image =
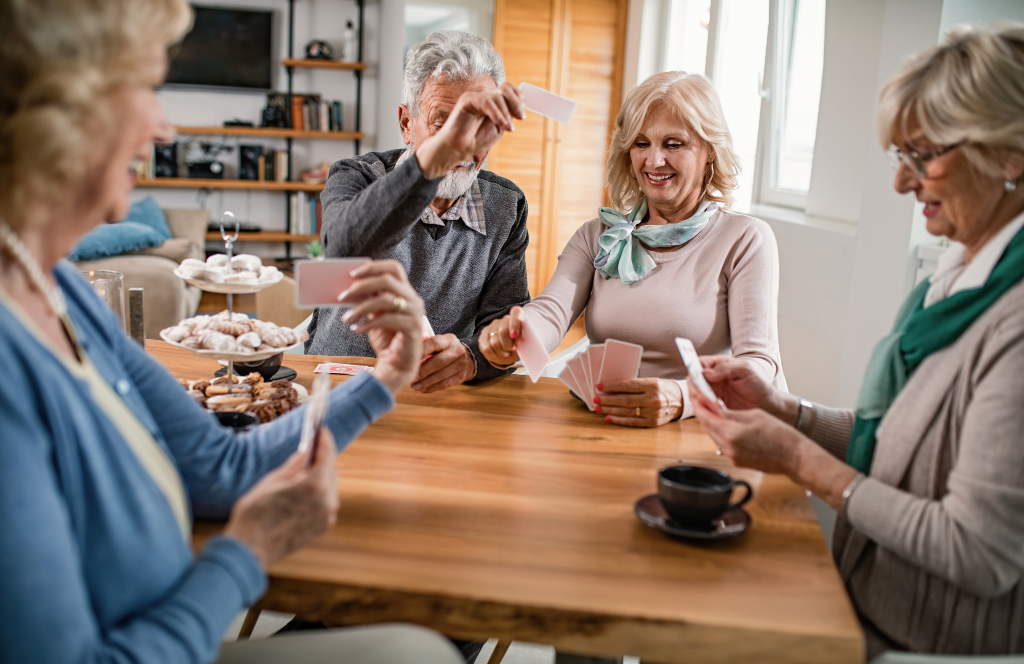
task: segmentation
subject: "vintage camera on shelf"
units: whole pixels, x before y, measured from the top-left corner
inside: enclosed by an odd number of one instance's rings
[[[218,154],[229,152],[234,148],[224,144],[212,143],[197,141],[192,141],[186,146],[185,161],[189,178],[220,179],[224,178],[224,164],[217,159]]]
[[[262,110],[261,127],[287,128],[291,128],[290,109],[290,97],[285,93],[278,93],[274,92],[267,95],[267,106]]]
[[[310,59],[334,60],[334,56],[333,49],[331,45],[325,41],[321,40],[312,40],[305,46],[306,58]]]

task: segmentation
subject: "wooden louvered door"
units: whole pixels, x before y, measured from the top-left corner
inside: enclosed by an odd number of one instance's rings
[[[595,217],[599,206],[606,204],[605,165],[608,143],[621,100],[622,73],[628,0],[496,0],[494,45],[505,61],[507,80],[517,85],[524,81],[555,92],[579,102],[571,123],[565,126],[530,112],[526,121],[516,122],[516,131],[505,136],[491,152],[488,168],[516,183],[525,193],[529,206],[530,245],[526,256],[531,294],[538,294],[553,274],[561,250],[580,224]]]

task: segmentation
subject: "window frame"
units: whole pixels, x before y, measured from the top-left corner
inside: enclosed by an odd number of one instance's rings
[[[785,62],[783,50],[788,33],[795,28],[796,11],[787,23],[782,14],[785,10],[787,0],[769,0],[769,20],[764,69],[764,78],[760,92],[762,97],[751,205],[770,205],[805,210],[809,196],[810,182],[806,193],[774,187],[778,165],[778,153],[781,148],[782,125],[785,114],[784,82],[781,69]]]

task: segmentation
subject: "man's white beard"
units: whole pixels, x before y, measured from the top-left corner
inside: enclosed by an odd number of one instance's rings
[[[463,195],[473,184],[477,178],[478,170],[474,161],[469,161],[461,162],[458,166],[447,173],[439,184],[437,195],[438,198],[449,199],[456,199]],[[467,167],[462,170],[458,167]]]

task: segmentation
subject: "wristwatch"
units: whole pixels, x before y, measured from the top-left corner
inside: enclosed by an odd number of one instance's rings
[[[813,428],[816,421],[816,410],[813,403],[803,398],[799,398],[799,407],[795,427],[803,434],[809,436]]]

